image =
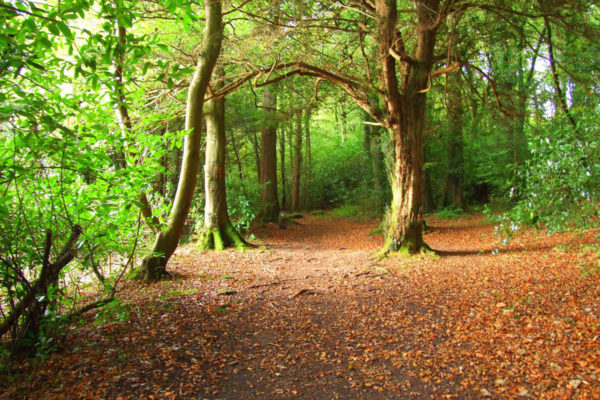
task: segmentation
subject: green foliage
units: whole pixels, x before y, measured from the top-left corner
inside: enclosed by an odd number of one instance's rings
[[[600,189],[600,145],[597,124],[598,117],[597,112],[579,116],[579,125],[576,131],[565,120],[556,118],[545,122],[536,129],[531,129],[528,134],[531,157],[522,169],[522,183],[514,193],[519,203],[509,215],[514,222],[545,226],[549,231],[562,230],[574,227],[585,228],[597,225],[600,207],[598,194]]]
[[[79,289],[102,275],[102,285],[110,289],[119,278],[109,273],[117,263],[119,272],[130,263],[140,237],[139,194],[149,189],[156,173],[162,171],[159,161],[172,137],[148,134],[154,124],[165,115],[144,111],[144,90],[131,90],[134,80],[132,72],[149,53],[153,37],[137,37],[128,33],[123,44],[115,36],[115,19],[128,28],[139,15],[133,2],[122,2],[116,10],[113,3],[102,3],[92,12],[87,1],[55,3],[19,3],[18,9],[0,8],[0,54],[0,229],[3,233],[0,242],[0,323],[16,310],[15,305],[22,301],[40,277],[41,266],[56,260],[74,225],[81,225],[83,233],[76,245],[79,257],[61,271],[58,285],[52,284],[46,298],[37,298],[33,304],[47,304],[46,312],[31,322],[26,312],[18,318],[7,339],[11,348],[24,347],[43,353],[53,348],[65,331],[64,316],[81,306]],[[115,118],[115,103],[130,107],[130,115],[134,119],[133,130],[123,129]],[[119,89],[114,70],[116,59],[123,66],[124,81]],[[94,30],[84,23],[82,29],[74,30],[70,26],[81,23],[84,17],[100,22]],[[45,257],[47,232],[52,240]],[[124,100],[118,91],[123,90]]]
[[[130,306],[119,301],[120,300],[115,300],[108,303],[100,310],[95,314],[94,319],[94,323],[100,326],[104,326],[111,323],[118,322],[124,322],[129,319],[129,312]]]
[[[259,195],[260,187],[254,179],[242,180],[232,172],[226,177],[226,189],[229,215],[233,225],[237,232],[243,235],[247,233],[251,223],[255,220],[259,206]]]
[[[237,232],[241,234],[245,234],[256,217],[254,209],[252,208],[249,200],[242,196],[238,196],[237,198],[230,200],[229,210],[229,214],[233,225]]]
[[[361,212],[360,208],[356,205],[348,204],[344,204],[341,206],[336,208],[331,211],[331,215],[334,217],[355,217],[360,216]]]
[[[313,156],[314,167],[312,171],[311,186],[307,194],[310,208],[329,209],[350,202],[356,202],[361,198],[367,197],[368,190],[366,184],[372,182],[372,173],[368,156],[360,141],[353,135],[346,142],[341,143],[337,140],[321,141],[315,145]]]
[[[435,212],[435,216],[438,218],[443,219],[454,219],[462,217],[463,211],[461,207],[456,205],[451,205],[453,206],[448,206],[441,209]]]

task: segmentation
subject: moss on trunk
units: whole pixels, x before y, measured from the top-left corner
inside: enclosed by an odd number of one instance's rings
[[[202,250],[213,250],[222,251],[228,248],[233,247],[239,250],[244,250],[248,248],[248,244],[235,229],[231,223],[229,223],[222,226],[212,227],[204,229],[199,236],[198,244],[198,248]]]

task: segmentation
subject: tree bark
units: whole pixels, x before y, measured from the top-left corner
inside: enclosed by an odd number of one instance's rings
[[[400,251],[412,254],[428,249],[423,240],[423,195],[422,191],[423,177],[423,128],[425,116],[426,95],[424,90],[427,86],[432,64],[439,14],[439,0],[415,1],[417,17],[417,41],[414,56],[403,65],[402,95],[399,90],[395,58],[390,54],[398,38],[396,25],[398,20],[396,0],[375,0],[378,28],[379,58],[381,62],[381,79],[385,93],[387,113],[386,126],[391,135],[394,153],[394,159],[391,176],[392,198],[383,253]]]
[[[296,126],[294,140],[294,156],[293,171],[292,202],[291,208],[293,212],[299,211],[300,205],[300,187],[301,175],[302,153],[302,137],[303,133],[302,128],[302,114],[300,111],[297,116]]]
[[[279,215],[279,207],[277,185],[277,166],[276,139],[277,135],[275,110],[277,103],[276,97],[267,87],[263,94],[263,106],[266,110],[265,125],[261,132],[260,177],[261,190],[260,193],[260,205],[261,207],[260,216],[263,221],[270,222],[277,222]]]
[[[280,129],[280,134],[279,138],[280,138],[279,148],[280,152],[280,165],[281,187],[281,209],[286,211],[287,205],[286,187],[286,183],[287,177],[286,179],[285,162],[285,148],[286,144],[285,137],[285,131],[282,129]]]
[[[340,119],[341,141],[343,143],[345,143],[347,138],[347,117],[346,106],[345,102],[342,98],[339,103],[340,111],[339,110]]]
[[[258,183],[260,186],[261,180],[261,167],[260,146],[259,141],[255,132],[254,132],[249,135],[249,137],[253,147],[254,157],[256,166],[256,170]]]
[[[309,206],[309,197],[308,195],[312,177],[311,172],[311,164],[312,160],[311,151],[311,142],[310,140],[311,134],[310,130],[311,112],[310,108],[308,108],[305,113],[304,132],[305,130],[305,156],[304,179],[304,185],[305,189],[303,199],[303,208],[306,210]]]
[[[205,179],[205,210],[204,227],[199,238],[199,247],[204,250],[223,250],[229,247],[243,248],[247,247],[245,241],[232,225],[227,208],[225,178],[226,135],[225,130],[225,97],[209,100],[204,107],[204,114],[206,121]],[[214,87],[215,91],[221,89],[223,85],[224,71],[222,65],[217,72],[217,82]]]
[[[177,246],[184,229],[197,181],[197,176],[200,159],[201,136],[202,126],[202,115],[205,93],[214,67],[220,51],[223,33],[221,5],[221,0],[206,0],[204,5],[206,22],[202,47],[193,77],[188,90],[185,127],[188,132],[184,141],[184,151],[180,175],[176,193],[166,230],[160,231],[157,235],[150,254],[146,256],[139,273],[139,277],[146,280],[156,280],[166,274],[166,265]]]

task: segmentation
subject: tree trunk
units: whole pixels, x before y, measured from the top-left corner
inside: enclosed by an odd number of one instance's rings
[[[302,113],[298,113],[297,118],[294,141],[294,153],[293,176],[292,199],[292,211],[297,212],[300,207],[300,185],[301,175],[302,153]]]
[[[260,186],[261,180],[261,166],[260,147],[259,142],[257,136],[255,132],[253,132],[253,133],[249,135],[253,148],[256,167],[256,170],[258,183]]]
[[[345,144],[347,137],[347,116],[345,101],[341,100],[339,104],[340,108],[340,118],[341,138],[341,142]]]
[[[263,221],[270,222],[277,222],[279,215],[279,206],[277,188],[277,158],[276,139],[277,133],[275,115],[276,103],[277,105],[276,97],[268,88],[264,90],[263,99],[263,105],[266,109],[265,126],[261,131],[260,180],[261,187],[260,196],[260,204],[261,208],[260,215]]]
[[[387,119],[386,124],[392,140],[394,155],[391,177],[392,198],[383,253],[394,252],[418,253],[428,248],[423,241],[423,152],[422,143],[425,114],[426,96],[424,90],[427,86],[432,65],[438,17],[439,0],[415,1],[418,22],[415,53],[410,62],[404,62],[403,69],[402,94],[400,93],[395,58],[389,55],[399,39],[396,23],[398,22],[396,0],[375,0],[378,25],[379,54],[381,62],[381,78],[386,96]]]
[[[305,113],[305,120],[304,124],[305,136],[305,160],[304,175],[305,173],[304,182],[304,187],[305,187],[303,199],[303,208],[306,210],[309,206],[309,195],[308,195],[312,177],[311,174],[311,164],[312,160],[311,153],[311,145],[310,138],[311,134],[310,130],[311,112],[308,108]]]
[[[284,129],[280,129],[280,147],[279,145],[280,153],[280,164],[281,186],[281,209],[286,211],[287,205],[286,187],[286,183],[287,177],[286,179],[285,162],[285,148],[286,144],[285,137],[285,133]]]
[[[405,119],[390,132],[393,138],[395,158],[392,173],[392,202],[389,223],[384,251],[405,251],[411,254],[419,252],[426,247],[422,237],[423,221],[423,207],[422,184],[423,170],[422,147],[422,127],[424,115],[419,106],[406,101],[403,112]]]
[[[205,10],[206,22],[202,47],[193,78],[189,87],[187,100],[185,129],[189,132],[185,137],[183,157],[180,176],[175,197],[166,230],[160,231],[157,235],[150,254],[145,258],[139,274],[140,278],[148,280],[155,280],[166,274],[166,265],[177,246],[185,226],[185,222],[191,205],[196,184],[200,157],[203,106],[205,93],[217,59],[220,52],[223,28],[222,23],[221,0],[205,0]]]
[[[221,97],[207,102],[204,107],[204,113],[206,121],[205,179],[205,212],[204,227],[199,239],[199,247],[204,250],[223,250],[229,247],[246,248],[246,243],[232,225],[227,208],[225,178],[226,137],[225,132],[225,98]],[[213,88],[217,91],[223,87],[224,70],[221,65],[216,74],[217,82]]]
[[[243,169],[239,152],[235,138],[235,134],[233,132],[231,136],[232,140],[232,148],[233,148],[236,159],[236,163],[238,167],[238,174],[243,190],[244,194],[246,194],[246,191],[244,183],[244,178]]]

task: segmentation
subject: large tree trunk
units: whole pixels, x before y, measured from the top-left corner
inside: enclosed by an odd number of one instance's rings
[[[405,251],[412,254],[421,251],[425,246],[422,235],[423,223],[423,206],[422,185],[423,169],[422,146],[422,126],[424,118],[424,110],[421,111],[419,105],[411,102],[405,102],[403,109],[404,119],[390,131],[393,138],[395,156],[392,173],[392,200],[385,246],[385,251]]]
[[[277,222],[279,215],[279,207],[277,185],[277,158],[276,139],[277,133],[275,115],[276,103],[277,105],[276,97],[268,88],[264,91],[263,98],[263,106],[266,110],[265,127],[261,130],[260,181],[261,186],[260,197],[260,204],[261,208],[260,215],[263,221],[272,222]]]
[[[291,207],[294,212],[298,211],[300,207],[300,185],[301,175],[302,153],[302,113],[298,113],[294,139],[294,151],[293,174],[292,201],[292,205]]]
[[[200,155],[202,124],[202,115],[205,93],[221,47],[223,28],[222,23],[221,0],[205,0],[205,10],[206,22],[203,42],[195,72],[188,91],[185,128],[189,133],[185,136],[183,160],[177,190],[166,230],[160,231],[157,235],[150,254],[145,258],[139,274],[140,278],[148,280],[155,280],[165,275],[167,262],[177,247],[180,238],[184,229],[185,223],[193,198],[194,191],[196,186]]]
[[[395,59],[391,54],[398,39],[396,0],[375,0],[378,25],[378,37],[381,66],[381,77],[386,95],[387,124],[392,140],[394,152],[394,160],[391,173],[392,201],[387,228],[385,245],[383,249],[383,253],[400,251],[412,254],[428,249],[423,240],[423,195],[422,191],[423,177],[423,152],[422,143],[425,114],[426,96],[424,90],[427,86],[429,74],[432,64],[438,18],[439,0],[419,1],[415,2],[418,21],[415,55],[408,62],[404,62],[403,69],[402,95],[399,90]]]
[[[226,139],[225,130],[225,97],[209,100],[204,107],[204,113],[206,121],[205,179],[205,212],[204,227],[199,239],[199,248],[206,250],[223,250],[229,247],[246,248],[246,243],[232,225],[227,208],[225,178]],[[222,88],[224,75],[223,67],[219,67],[217,75],[217,82],[214,86],[215,91]]]

